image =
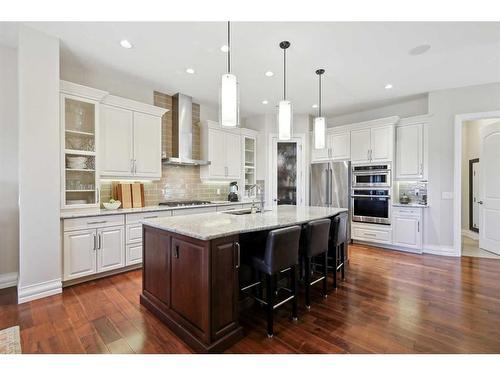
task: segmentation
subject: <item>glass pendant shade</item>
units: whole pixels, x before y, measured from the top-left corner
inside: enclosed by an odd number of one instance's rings
[[[314,120],[314,128],[313,126],[314,134],[314,145],[315,149],[324,149],[326,146],[326,119],[323,117],[316,117]]]
[[[286,100],[281,100],[278,105],[278,136],[279,140],[290,140],[292,136],[292,105],[290,101]]]
[[[238,84],[236,76],[232,74],[224,74],[221,79],[220,100],[220,122],[222,126],[227,127],[237,127],[239,124],[239,99]]]

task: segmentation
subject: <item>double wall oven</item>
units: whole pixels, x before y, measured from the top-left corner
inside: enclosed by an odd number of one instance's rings
[[[352,166],[351,202],[352,212],[352,221],[370,223],[390,225],[391,221],[391,173],[390,164],[379,164],[377,165],[356,165]]]

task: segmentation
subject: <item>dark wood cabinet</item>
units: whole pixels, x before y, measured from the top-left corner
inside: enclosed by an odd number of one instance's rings
[[[141,295],[141,303],[168,325],[176,334],[197,351],[202,352],[220,352],[231,345],[242,337],[242,330],[238,322],[238,277],[239,255],[238,235],[230,236],[208,241],[203,241],[143,225],[143,291]]]

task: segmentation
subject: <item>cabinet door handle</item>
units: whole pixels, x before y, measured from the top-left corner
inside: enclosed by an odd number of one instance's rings
[[[175,247],[174,256],[177,260],[179,257],[179,245],[176,245]]]
[[[144,219],[151,219],[158,218],[158,215],[154,215],[156,216],[145,216]]]
[[[134,160],[134,174],[138,173],[137,172],[137,162],[135,158]]]
[[[97,247],[97,242],[96,244],[97,237],[96,239],[96,234],[94,234],[93,237],[93,251],[96,251]]]
[[[370,150],[367,150],[367,160],[370,160]]]
[[[241,254],[241,247],[239,243],[240,242],[235,242],[234,244],[236,248],[237,252],[237,260],[236,269],[238,269],[240,268]]]
[[[101,221],[97,221],[87,222],[88,225],[99,224],[103,224],[107,222],[108,221],[105,220]]]
[[[102,245],[101,240],[101,234],[98,234],[97,241],[98,239],[98,244],[97,249],[101,249],[102,248],[101,245]]]
[[[130,172],[133,173],[134,173],[134,159],[130,159]]]
[[[97,203],[100,203],[100,192],[99,188],[96,188],[96,199]]]
[[[420,221],[418,221],[417,224],[417,231],[420,232]]]
[[[423,165],[424,164],[420,163],[420,175],[423,175]]]

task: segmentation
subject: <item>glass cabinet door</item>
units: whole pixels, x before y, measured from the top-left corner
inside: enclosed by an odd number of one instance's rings
[[[244,137],[244,175],[245,195],[248,197],[256,197],[256,189],[251,188],[256,184],[256,142],[255,138],[249,137]]]
[[[64,167],[63,170],[63,207],[66,208],[97,206],[98,202],[98,192],[96,164],[96,103],[92,101],[67,95],[62,95],[62,108],[63,144]]]
[[[277,146],[277,204],[281,205],[285,204],[290,205],[297,205],[297,144],[293,142],[278,142]]]

